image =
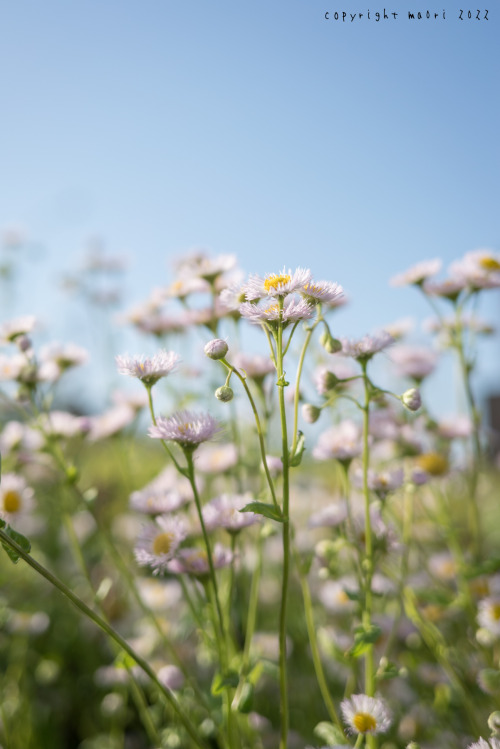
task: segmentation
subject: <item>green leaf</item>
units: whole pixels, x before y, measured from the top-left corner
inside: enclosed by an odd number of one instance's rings
[[[248,504],[239,511],[242,512],[254,512],[255,514],[259,514],[277,522],[283,523],[285,519],[280,510],[275,505],[257,501],[255,501]]]
[[[345,745],[345,737],[340,728],[329,722],[323,721],[316,725],[314,729],[314,734],[326,744],[331,745]]]
[[[2,520],[0,527],[5,528],[5,533],[23,549],[27,553],[29,553],[31,549],[31,542],[24,536],[13,529]],[[5,543],[1,543],[4,549],[11,560],[15,564],[19,561],[20,555],[12,548]]]
[[[262,661],[258,661],[247,676],[247,680],[253,685],[256,686],[262,675],[264,671],[264,666]]]
[[[299,466],[302,460],[302,456],[305,449],[305,438],[303,433],[299,429],[298,433],[298,437],[296,447],[294,453],[290,455],[289,460],[289,464],[291,467],[295,467]]]
[[[233,671],[229,671],[225,674],[218,672],[215,674],[212,682],[211,691],[212,695],[216,696],[222,693],[226,689],[231,687],[236,688],[239,682],[239,676],[237,672]]]
[[[346,656],[356,658],[365,653],[369,649],[371,645],[377,641],[381,633],[381,628],[372,624],[368,629],[361,628],[357,628],[355,635],[353,646],[346,652]]]

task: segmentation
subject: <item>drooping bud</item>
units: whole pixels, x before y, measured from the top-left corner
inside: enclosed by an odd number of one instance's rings
[[[214,360],[218,360],[224,358],[228,351],[228,346],[227,342],[222,339],[214,339],[205,344],[204,350],[205,354],[210,358]]]
[[[496,736],[500,734],[500,711],[495,711],[489,716],[488,721],[488,726],[493,734]]]
[[[223,402],[228,402],[232,400],[234,395],[232,388],[228,386],[220,386],[215,392],[215,397],[219,400]]]
[[[320,343],[327,352],[327,353],[332,354],[337,353],[342,350],[342,343],[337,339],[332,336],[329,331],[325,329],[320,338]]]
[[[316,422],[321,414],[321,409],[309,403],[307,403],[302,406],[302,416],[306,422],[312,424]]]
[[[420,392],[418,388],[409,388],[401,397],[402,402],[408,410],[415,412],[421,407],[422,403]]]

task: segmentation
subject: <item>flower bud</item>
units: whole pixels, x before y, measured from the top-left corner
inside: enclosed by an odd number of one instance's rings
[[[495,711],[489,716],[488,721],[488,726],[493,734],[496,736],[500,734],[500,711]]]
[[[220,386],[215,392],[215,397],[219,400],[223,402],[228,402],[232,400],[234,395],[232,388],[228,386]]]
[[[422,403],[420,392],[418,388],[410,388],[401,396],[401,400],[408,410],[413,411],[417,411],[421,407]]]
[[[321,410],[317,407],[309,403],[307,403],[302,406],[302,416],[306,422],[312,424],[316,422],[321,414]]]
[[[328,330],[325,330],[322,334],[320,338],[320,343],[327,352],[327,353],[332,354],[337,353],[342,350],[342,345],[340,341],[332,336]]]
[[[205,354],[210,358],[214,360],[218,360],[224,358],[228,351],[228,346],[227,342],[222,339],[214,339],[205,344],[204,350]]]
[[[23,352],[29,351],[33,347],[30,338],[26,335],[21,335],[16,338],[16,343],[20,351]]]

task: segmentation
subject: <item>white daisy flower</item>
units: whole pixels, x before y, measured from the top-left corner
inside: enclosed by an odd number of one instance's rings
[[[211,439],[214,435],[220,431],[220,427],[218,423],[210,414],[206,413],[197,414],[186,410],[178,412],[169,417],[159,417],[157,421],[157,426],[150,427],[149,434],[152,438],[174,441],[184,448],[195,448],[200,444]]]
[[[352,733],[363,734],[374,734],[383,733],[387,731],[391,724],[391,717],[388,709],[385,703],[382,699],[368,696],[364,694],[357,694],[348,699],[342,701],[341,705],[341,709],[344,720]]]
[[[341,500],[336,503],[329,504],[317,512],[312,514],[309,519],[309,527],[313,528],[320,527],[334,527],[339,525],[345,521],[348,515],[347,508],[347,504],[345,500]]]
[[[270,274],[263,278],[258,275],[251,275],[249,279],[242,289],[245,294],[245,298],[249,301],[260,299],[266,297],[283,297],[290,293],[303,291],[304,287],[311,279],[311,270],[298,267],[293,273],[290,268],[287,273],[285,266],[279,274]]]
[[[327,304],[329,306],[335,306],[340,304],[344,294],[343,288],[337,283],[326,281],[321,281],[317,282],[312,280],[304,284],[303,288],[300,292],[308,302],[312,303],[319,302]]]
[[[359,455],[362,451],[361,430],[358,424],[351,420],[347,419],[336,426],[331,428],[320,434],[317,445],[313,449],[313,457],[319,460],[337,459],[342,461],[349,460]]]
[[[186,573],[194,576],[205,577],[210,571],[207,552],[203,549],[199,548],[184,548],[179,550],[176,558],[171,561],[168,566],[168,570],[173,573],[179,574]],[[217,543],[212,550],[212,556],[214,568],[218,569],[229,565],[233,558],[233,554],[230,549],[224,547]]]
[[[500,638],[500,595],[491,596],[480,601],[478,605],[478,611],[477,620],[479,625],[497,638]]]
[[[0,342],[12,342],[19,336],[25,335],[31,332],[35,325],[36,319],[34,315],[24,315],[26,316],[19,317],[6,322],[0,325]]]
[[[61,371],[65,370],[73,366],[83,365],[88,361],[89,355],[88,351],[84,348],[74,343],[63,343],[54,342],[40,348],[39,362],[54,362]]]
[[[207,444],[202,445],[196,457],[196,466],[199,471],[206,474],[220,474],[225,472],[236,465],[238,460],[238,452],[236,447],[233,443],[221,444]]]
[[[434,371],[439,357],[438,353],[423,346],[414,346],[400,345],[395,347],[391,350],[390,357],[396,366],[397,372],[400,376],[409,377],[420,382]]]
[[[243,370],[247,377],[257,382],[262,382],[266,375],[275,372],[275,367],[271,359],[267,356],[256,354],[252,355],[248,355],[242,352],[240,352],[235,355],[233,362],[237,369]]]
[[[89,432],[88,434],[90,441],[96,441],[104,439],[121,431],[134,421],[136,417],[136,410],[128,405],[123,404],[112,407],[101,414],[89,418]]]
[[[486,740],[480,737],[479,741],[469,745],[466,749],[500,749],[500,740],[493,737]]]
[[[427,278],[436,274],[439,272],[442,266],[442,261],[437,258],[430,260],[420,262],[403,272],[395,276],[390,281],[391,286],[417,285],[421,285]]]
[[[117,367],[120,374],[136,377],[149,387],[155,384],[159,379],[168,375],[176,366],[180,359],[179,355],[172,351],[161,350],[152,357],[144,357],[116,356]]]
[[[173,557],[179,545],[187,535],[185,525],[180,518],[175,517],[159,516],[155,522],[144,526],[141,531],[134,552],[138,564],[142,566],[150,566],[156,576],[168,568],[168,563]]]
[[[395,339],[387,331],[382,331],[375,335],[367,335],[360,339],[355,340],[341,339],[342,347],[341,354],[359,360],[367,360],[377,353],[386,348],[393,343]]]
[[[220,527],[224,528],[230,533],[238,533],[241,529],[257,523],[261,521],[262,517],[252,512],[240,512],[241,509],[251,502],[253,498],[251,494],[237,495],[233,495],[223,494],[206,504],[202,511],[205,524],[207,530],[212,530]]]
[[[261,305],[250,302],[243,303],[240,307],[240,314],[254,324],[261,324],[265,322],[276,323],[281,320],[284,325],[293,322],[309,319],[314,315],[315,307],[302,299],[296,301],[291,297],[285,297],[281,311],[279,304],[273,299],[269,299]]]
[[[29,513],[34,506],[34,502],[33,498],[34,494],[33,489],[27,485],[26,481],[22,477],[12,473],[4,473],[2,477],[0,488],[0,517],[8,523],[15,523],[21,517]]]
[[[425,293],[429,295],[441,297],[452,301],[456,300],[462,291],[466,288],[467,284],[464,278],[456,277],[451,277],[440,282],[426,281],[423,286]]]
[[[169,490],[158,486],[151,485],[141,490],[135,491],[130,495],[130,507],[135,511],[151,515],[160,515],[177,511],[190,500],[174,489]]]

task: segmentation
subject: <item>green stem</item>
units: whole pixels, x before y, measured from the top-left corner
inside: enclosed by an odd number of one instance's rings
[[[283,326],[280,318],[277,334],[277,366],[280,416],[282,437],[283,487],[283,505],[282,510],[284,518],[282,525],[283,531],[283,561],[282,584],[279,624],[279,654],[280,676],[280,702],[281,732],[279,749],[287,749],[288,741],[289,714],[288,701],[287,676],[286,624],[290,558],[290,532],[289,509],[289,455],[284,390],[285,385],[283,363]],[[283,300],[281,296],[279,302],[281,311],[283,307]]]
[[[298,556],[298,552],[295,550],[296,565],[299,575],[303,598],[306,623],[313,661],[316,676],[320,690],[331,721],[337,725],[344,735],[344,730],[329,691],[322,663],[317,640],[310,589],[306,575],[302,569]]]
[[[363,422],[363,462],[362,466],[363,480],[363,488],[365,515],[365,558],[363,562],[364,578],[365,582],[364,589],[364,602],[362,616],[363,626],[368,630],[371,626],[372,604],[372,591],[373,563],[373,546],[370,511],[370,493],[368,483],[369,453],[369,420],[370,398],[370,382],[367,375],[367,360],[361,363],[363,375],[364,389]],[[365,652],[365,693],[370,696],[374,695],[375,687],[374,648],[372,643]],[[376,745],[376,740],[371,734],[368,738],[368,743],[371,749]]]
[[[264,435],[255,402],[249,389],[245,378],[236,368],[224,359],[220,361],[239,379],[242,384],[251,406],[254,416],[259,442],[261,457],[262,462],[275,508],[280,509],[277,499],[273,481],[268,467],[265,446]]]
[[[186,448],[185,453],[187,464],[187,476],[192,489],[204,541],[209,569],[209,574],[214,593],[216,607],[218,620],[218,627],[223,640],[225,636],[224,620],[220,603],[218,587],[215,571],[211,546],[203,516],[200,497],[197,488],[194,473],[194,463],[192,450]]]
[[[33,569],[55,587],[83,613],[101,629],[132,658],[154,683],[167,700],[194,743],[202,749],[207,749],[206,745],[199,737],[190,719],[184,712],[171,692],[163,685],[149,665],[140,655],[136,653],[126,640],[117,632],[101,617],[91,609],[60,580],[37,561],[12,539],[4,530],[0,529],[0,540],[2,544],[8,546]]]
[[[300,393],[300,383],[305,355],[315,328],[319,322],[319,318],[312,326],[308,328],[307,333],[302,348],[298,364],[295,387],[294,402],[294,416],[293,437],[293,441],[291,450],[291,454],[294,455],[296,450],[298,437],[298,413]]]

